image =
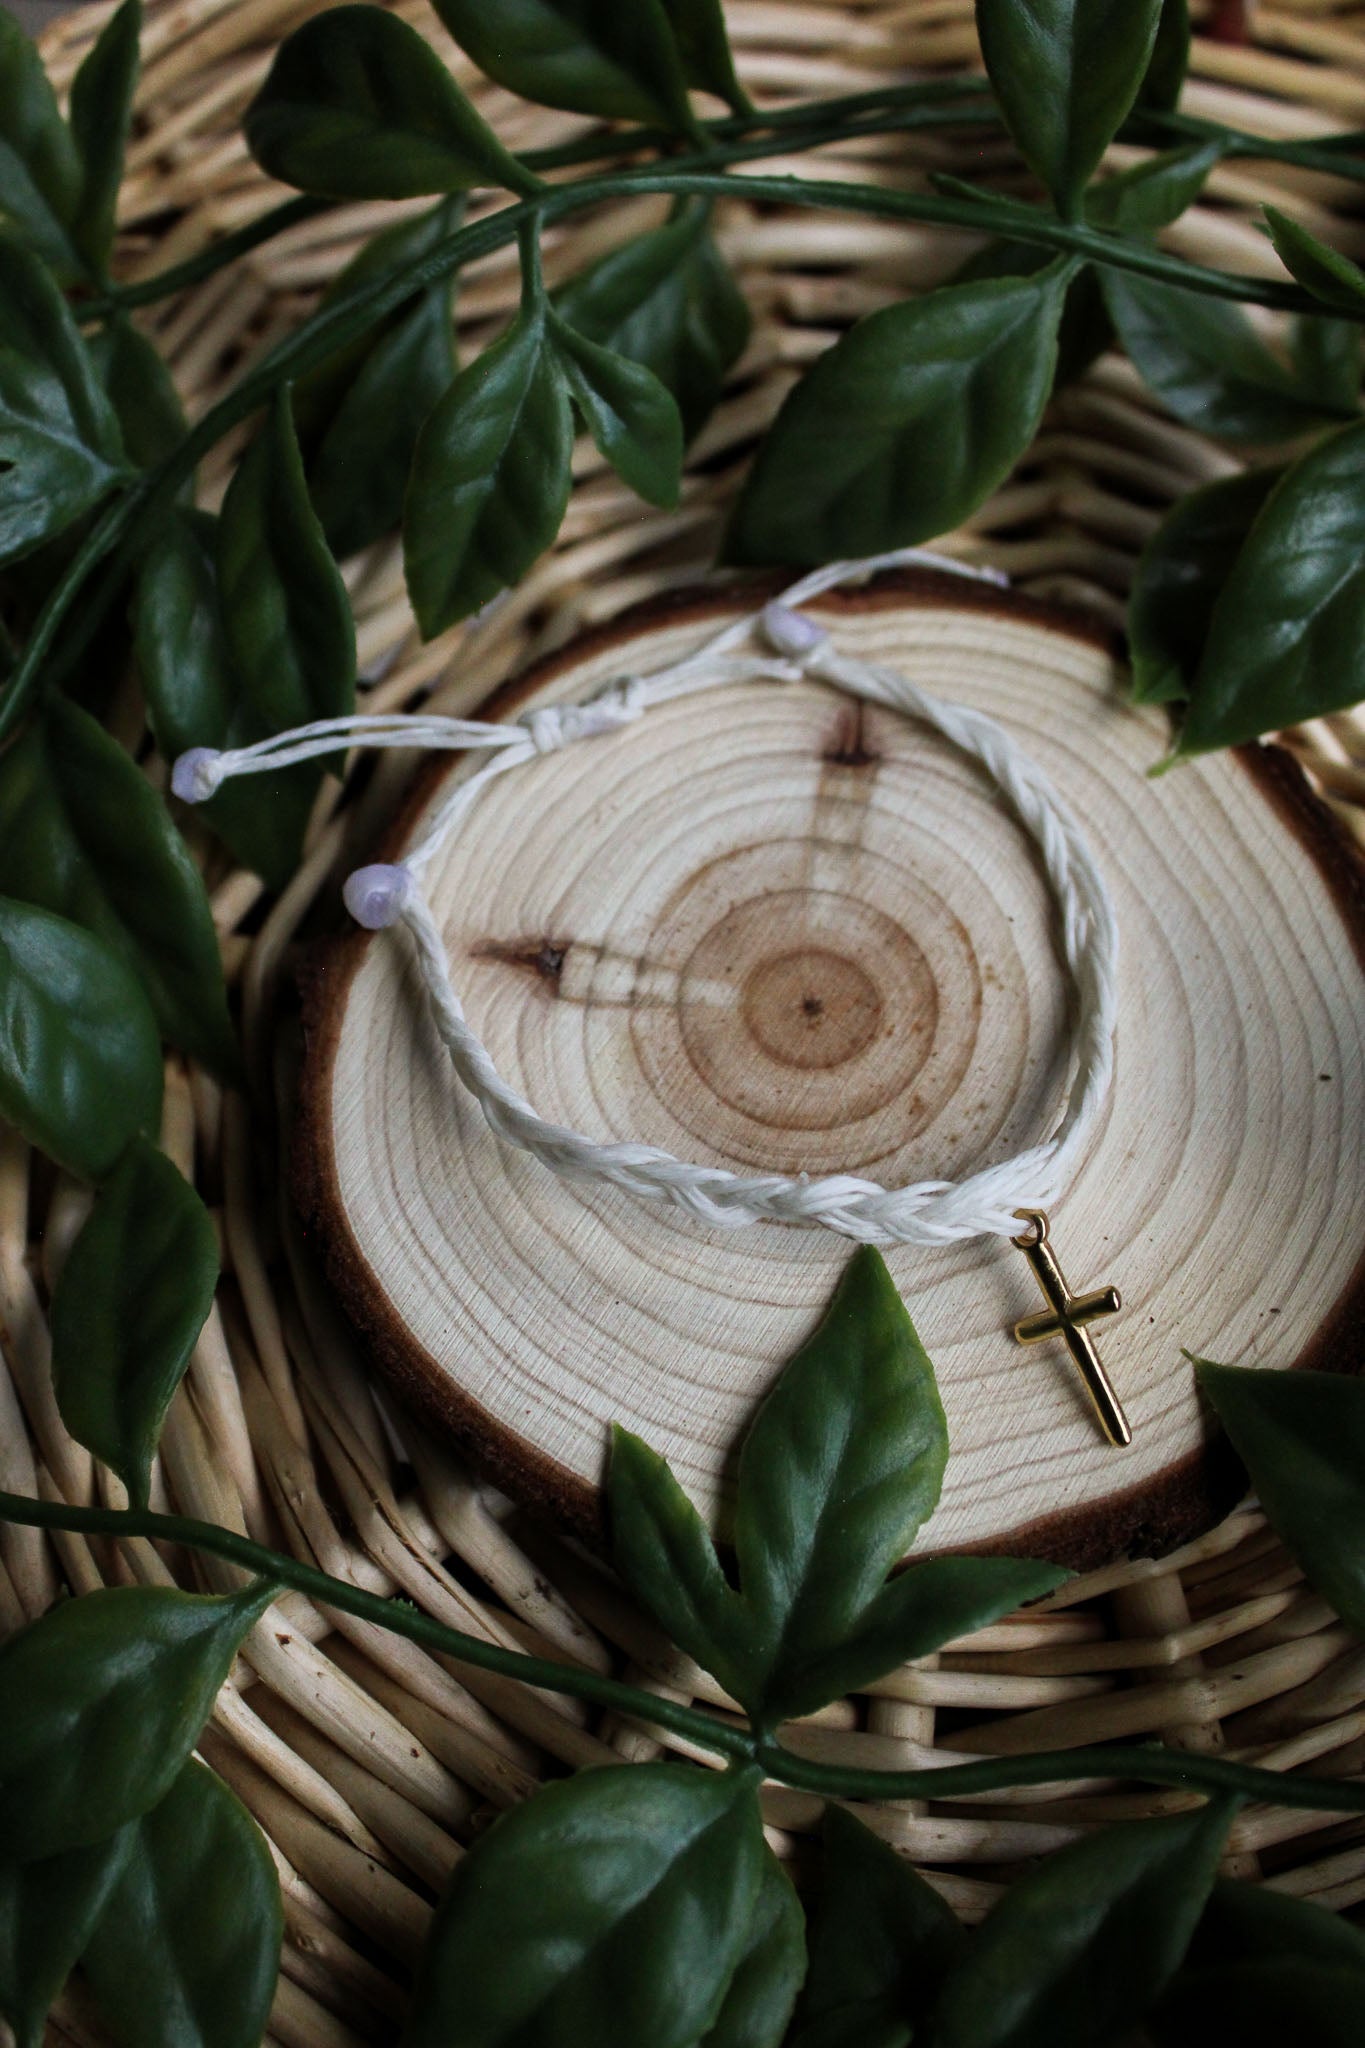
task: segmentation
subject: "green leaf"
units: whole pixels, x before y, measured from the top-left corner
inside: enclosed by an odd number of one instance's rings
[[[87,928],[121,955],[139,975],[163,1035],[220,1073],[231,1076],[239,1067],[217,940],[201,876],[161,799],[117,742],[87,712],[57,696],[0,760],[0,810],[8,824],[0,844],[0,893],[40,906]]]
[[[1365,2025],[1365,1978],[1358,1971],[1281,1956],[1228,1968],[1179,1973],[1146,2024],[1146,2038],[1161,2048],[1207,2048],[1212,2041],[1235,2041],[1238,2048],[1284,2048],[1290,2041],[1302,2048],[1358,2048]]]
[[[348,714],[354,706],[356,657],[350,601],[309,498],[287,391],[282,389],[265,424],[238,467],[225,498],[216,534],[217,609],[204,613],[203,571],[192,569],[183,526],[174,576],[168,570],[168,607],[149,622],[146,651],[154,663],[169,650],[154,644],[159,633],[187,633],[196,639],[207,672],[215,630],[221,630],[230,743],[240,744],[317,719]],[[267,880],[277,884],[295,865],[310,807],[324,771],[319,761],[281,772],[273,801],[285,790],[287,809],[267,845],[264,832],[256,852]],[[244,815],[241,805],[214,812],[214,822]],[[256,797],[249,815],[259,817],[265,794]]]
[[[1106,2048],[1148,2009],[1178,1968],[1211,1887],[1237,1801],[1219,1797],[1193,1812],[1105,1828],[1060,1851],[1004,1894],[944,1985],[936,2017],[934,2048]]]
[[[485,0],[433,0],[433,5],[454,39],[486,75],[527,100],[605,118],[657,123],[674,130],[688,131],[692,124],[679,55],[661,0],[531,0],[502,0],[492,9]]]
[[[0,220],[52,268],[63,283],[78,277],[83,267],[71,241],[70,226],[80,187],[80,163],[37,49],[10,12],[0,9]]]
[[[651,369],[677,401],[688,440],[703,426],[718,401],[726,373],[747,344],[750,322],[747,305],[710,232],[708,207],[691,206],[660,228],[634,238],[570,281],[556,296],[556,309],[577,332]]]
[[[741,115],[752,111],[752,104],[737,78],[720,0],[663,0],[664,10],[671,25],[688,84],[722,99]]]
[[[1068,285],[1058,330],[1056,365],[1053,378],[1054,392],[1073,382],[1114,343],[1114,330],[1105,306],[1097,270],[1088,264],[1076,271]],[[1029,277],[1045,270],[1054,259],[1048,251],[1031,244],[1002,239],[983,244],[953,275],[953,284],[1003,277]]]
[[[52,1857],[21,1863],[0,1857],[0,2012],[13,2028],[18,2048],[43,2048],[46,2016],[80,1957],[105,1905],[131,1843],[131,1830],[127,1828],[92,1846],[73,1849]]]
[[[1181,498],[1148,542],[1140,558],[1129,604],[1127,626],[1132,673],[1132,694],[1136,702],[1165,703],[1187,698],[1205,646],[1215,604],[1250,529],[1283,471],[1259,468],[1223,479]]]
[[[674,1643],[715,1676],[733,1697],[743,1697],[753,1683],[752,1624],[744,1601],[725,1579],[710,1535],[664,1459],[633,1434],[618,1426],[613,1428],[608,1490],[614,1564],[628,1588],[663,1626]]]
[[[105,273],[114,239],[116,211],[140,61],[139,44],[142,21],[141,0],[126,0],[111,17],[77,72],[71,88],[70,127],[80,164],[80,182],[70,228],[77,247],[97,276]]]
[[[405,495],[420,431],[456,375],[451,291],[447,285],[428,290],[404,320],[377,343],[358,372],[319,447],[310,474],[311,497],[330,546],[343,558],[359,551],[401,525]]]
[[[675,400],[656,376],[644,366],[582,336],[556,312],[548,312],[548,333],[574,401],[599,451],[634,491],[651,503],[670,508],[678,503],[683,450],[682,422]]]
[[[157,348],[120,312],[106,321],[86,343],[97,374],[112,404],[128,459],[139,469],[152,469],[167,458],[189,431],[181,403],[169,371]]]
[[[162,1060],[156,1024],[138,978],[105,943],[62,917],[0,897],[0,1113],[41,1150],[78,1176],[97,1181],[109,1172],[133,1136],[158,1128],[162,1094]]]
[[[227,659],[219,617],[215,571],[217,520],[205,514],[180,511],[159,526],[150,540],[139,575],[134,611],[136,648],[152,728],[160,753],[171,762],[192,746],[222,747],[227,744],[235,690],[227,674]],[[211,820],[220,798],[254,786],[256,777],[232,783],[200,811]]]
[[[1197,1367],[1198,1380],[1252,1478],[1268,1518],[1313,1583],[1352,1630],[1365,1636],[1365,1385],[1351,1376],[1315,1372],[1232,1368],[1201,1361]]]
[[[390,277],[431,253],[458,228],[464,216],[465,196],[452,194],[417,216],[396,223],[371,237],[326,288],[319,308],[331,311],[360,295],[381,278]],[[293,391],[294,422],[311,470],[319,446],[356,379],[378,344],[396,331],[427,295],[419,290],[337,350],[299,380]],[[453,329],[454,277],[438,288],[447,292]]]
[[[1059,325],[1071,266],[1059,263],[1033,277],[954,285],[867,316],[819,360],[789,396],[762,445],[726,539],[726,558],[735,563],[815,564],[928,540],[959,525],[1003,481],[1034,436],[1054,375]]]
[[[1290,2040],[1309,2048],[1357,2048],[1365,2018],[1365,1935],[1335,1912],[1262,1886],[1221,1881],[1215,1886],[1182,1968],[1146,2025],[1160,2048],[1198,2048],[1216,2038],[1234,2039],[1248,2048],[1281,2048]]]
[[[1132,168],[1092,187],[1086,196],[1086,218],[1094,224],[1134,233],[1154,233],[1179,218],[1199,195],[1223,152],[1222,140],[1215,140],[1158,154]]]
[[[1360,409],[1363,328],[1356,320],[1300,315],[1290,323],[1289,352],[1295,375],[1303,388],[1320,392],[1324,402],[1343,415],[1355,414]]]
[[[842,1689],[840,1653],[937,1502],[948,1451],[946,1426],[931,1366],[881,1257],[865,1246],[850,1260],[821,1324],[792,1359],[760,1409],[742,1448],[734,1539],[743,1596],[753,1618],[755,1673],[743,1703],[765,1725],[815,1709]]]
[[[279,678],[281,703],[290,698],[293,724],[340,713],[352,707],[355,671],[354,630],[346,591],[309,500],[287,392],[281,392],[230,484],[216,534],[223,614],[229,649],[242,676],[254,677],[271,665]]]
[[[130,1828],[130,1848],[103,1916],[81,1962],[104,2021],[123,2048],[257,2048],[266,2027],[278,1973],[284,1919],[274,1864],[258,1826],[229,1789],[206,1767],[191,1758],[163,1799]]]
[[[1312,235],[1306,228],[1273,206],[1264,207],[1272,241],[1284,265],[1303,287],[1334,310],[1359,316],[1365,308],[1365,270]]]
[[[1232,303],[1117,271],[1106,271],[1103,281],[1106,302],[1124,346],[1148,386],[1174,416],[1214,436],[1263,445],[1297,438],[1341,414],[1328,399],[1301,384],[1290,369],[1260,339],[1244,312]]]
[[[755,1769],[713,1773],[673,1764],[595,1770],[546,1788],[498,1820],[458,1867],[439,1909],[419,1971],[405,2048],[642,2048],[692,2048],[713,2024],[746,1949],[765,1864]]]
[[[1183,756],[1238,742],[1358,701],[1365,693],[1365,509],[1360,484],[1365,471],[1364,422],[1322,440],[1287,471],[1269,496],[1237,558],[1215,606],[1178,749]]]
[[[949,1907],[912,1866],[848,1812],[832,1805],[825,1811],[819,1907],[811,1939],[811,1964],[789,2048],[905,2048],[931,2010],[941,1985],[962,1954],[967,1936]]]
[[[761,1720],[807,1711],[1055,1589],[1069,1574],[1054,1566],[1010,1559],[935,1558],[882,1582],[934,1505],[947,1447],[931,1369],[878,1254],[855,1255],[820,1329],[795,1356],[760,1412],[741,1456],[737,1521],[742,1590],[728,1584],[708,1532],[663,1459],[627,1431],[615,1429],[608,1485],[615,1561],[623,1580],[681,1647]]]
[[[279,679],[262,663],[244,678],[232,668],[220,612],[216,567],[218,521],[202,513],[178,512],[158,528],[141,563],[134,602],[135,644],[152,727],[161,754],[171,761],[193,746],[221,747],[247,744],[296,723]],[[318,783],[318,770],[306,763],[276,773],[232,780],[197,810],[243,863],[281,889],[295,868]]]
[[[1011,1558],[940,1557],[909,1565],[871,1600],[843,1639],[824,1657],[812,1654],[800,1676],[808,1697],[826,1701],[860,1689],[889,1670],[992,1623],[1029,1601],[1045,1597],[1071,1576],[1065,1569],[1044,1563]]]
[[[1282,1958],[1351,1970],[1365,1977],[1365,1933],[1338,1914],[1303,1899],[1268,1889],[1265,1885],[1219,1880],[1214,1886],[1186,1959],[1186,1970],[1198,1970]]]
[[[763,1874],[749,1926],[747,1939],[715,2022],[697,2048],[780,2048],[806,1968],[805,1919],[793,1886],[771,1851],[764,1853]]]
[[[156,1805],[170,1789],[208,1716],[239,1642],[274,1597],[275,1588],[256,1581],[234,1596],[199,1596],[161,1588],[117,1588],[65,1601],[0,1646],[0,1835],[10,1856],[24,1862],[97,1842]]]
[[[401,18],[375,5],[334,7],[304,24],[282,43],[264,83],[244,116],[245,135],[254,158],[270,175],[301,190],[332,197],[397,198],[493,185],[527,195],[539,182],[509,154],[474,109],[421,35]]]
[[[134,1140],[102,1189],[61,1270],[52,1301],[52,1371],[59,1408],[69,1432],[120,1476],[136,1508],[147,1506],[150,1469],[164,1416],[212,1305],[219,1264],[215,1232],[202,1202],[174,1164],[145,1139]]]
[[[116,419],[79,332],[49,271],[26,249],[0,235],[0,562],[13,561],[68,527],[128,473]]]
[[[567,386],[556,356],[546,348],[544,314],[534,309],[522,312],[508,332],[459,374],[425,425],[418,442],[404,515],[404,552],[408,588],[423,635],[430,638],[510,586],[553,541],[565,512],[571,480],[572,420]]]
[[[1006,122],[1027,162],[1047,187],[1065,217],[1078,217],[1083,189],[1131,109],[1147,74],[1155,43],[1162,0],[977,0],[976,19],[986,67]]]
[[[316,384],[308,410],[325,418],[309,466],[310,493],[329,545],[340,558],[355,553],[399,527],[416,445],[424,423],[456,375],[452,281],[448,280],[422,291],[394,316],[349,365],[338,365],[329,394]],[[440,240],[458,225],[462,201],[448,200],[423,222],[420,240],[403,225],[404,248],[411,254]]]
[[[1191,30],[1188,0],[1163,0],[1152,55],[1138,95],[1138,105],[1168,112],[1177,106],[1185,81],[1191,49]]]

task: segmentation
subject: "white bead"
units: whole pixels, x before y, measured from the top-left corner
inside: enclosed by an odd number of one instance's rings
[[[786,657],[797,660],[812,653],[829,639],[826,630],[800,612],[776,600],[765,605],[761,616],[762,630],[774,651]]]
[[[374,930],[388,928],[398,922],[413,890],[413,880],[409,869],[403,864],[370,864],[353,872],[343,885],[343,901],[352,918],[365,929]]]
[[[195,747],[181,754],[174,763],[171,778],[172,791],[179,800],[192,804],[206,801],[216,793],[223,779],[221,752],[207,747]]]

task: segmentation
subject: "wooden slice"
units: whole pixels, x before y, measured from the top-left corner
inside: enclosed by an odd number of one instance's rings
[[[819,602],[847,652],[900,666],[936,694],[989,711],[1024,742],[1086,825],[1117,901],[1124,949],[1116,1082],[1100,1134],[1052,1220],[1054,1248],[1073,1288],[1118,1284],[1125,1308],[1097,1337],[1135,1431],[1128,1450],[1106,1446],[1062,1347],[1017,1348],[1010,1327],[1041,1303],[1023,1255],[996,1241],[887,1255],[940,1377],[953,1449],[933,1546],[996,1545],[1085,1563],[1178,1540],[1228,1505],[1183,1350],[1237,1364],[1356,1364],[1362,1309],[1365,912],[1360,867],[1285,755],[1253,748],[1146,779],[1165,742],[1164,720],[1124,703],[1114,649],[1084,623],[952,578],[918,576]],[[500,1069],[544,1114],[600,1137],[637,1139],[747,1171],[854,1171],[888,1184],[966,1174],[1051,1130],[1066,1079],[1067,990],[1054,945],[1052,904],[1030,845],[978,769],[917,725],[810,684],[757,683],[681,701],[495,782],[427,879],[459,993]],[[596,1522],[608,1424],[619,1419],[664,1453],[704,1513],[720,1512],[729,1459],[755,1404],[820,1313],[851,1246],[822,1231],[772,1225],[710,1230],[670,1207],[565,1182],[494,1137],[447,1067],[401,933],[344,940],[313,993],[301,1144],[304,1195],[344,1305],[404,1394],[457,1436],[510,1489],[589,1528]],[[697,594],[579,642],[494,698],[501,717],[673,660],[754,598]],[[382,853],[396,858],[463,764],[434,766]]]

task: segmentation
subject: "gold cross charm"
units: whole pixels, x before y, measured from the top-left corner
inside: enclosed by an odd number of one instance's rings
[[[1015,1325],[1014,1336],[1024,1346],[1061,1336],[1084,1381],[1105,1436],[1114,1446],[1126,1446],[1133,1433],[1086,1328],[1089,1323],[1118,1312],[1122,1302],[1118,1290],[1111,1286],[1086,1295],[1072,1295],[1048,1242],[1048,1217],[1040,1210],[1021,1210],[1016,1213],[1030,1228],[1010,1241],[1026,1255],[1049,1309],[1025,1318]]]

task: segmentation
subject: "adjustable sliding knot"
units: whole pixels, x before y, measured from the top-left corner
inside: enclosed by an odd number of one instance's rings
[[[226,774],[225,757],[219,750],[207,747],[195,747],[181,754],[172,766],[171,787],[175,796],[186,803],[195,804],[207,801],[217,792]]]
[[[397,923],[414,892],[415,885],[412,873],[404,864],[377,863],[365,866],[353,872],[345,881],[342,893],[345,907],[354,920],[366,930],[386,929]]]
[[[598,736],[618,729],[642,716],[647,696],[643,679],[632,676],[616,679],[587,701],[579,704],[554,704],[533,708],[519,719],[537,754],[547,754],[580,739]]]

